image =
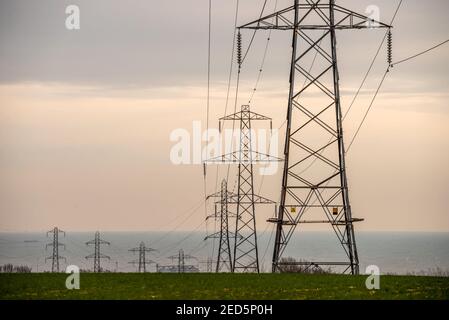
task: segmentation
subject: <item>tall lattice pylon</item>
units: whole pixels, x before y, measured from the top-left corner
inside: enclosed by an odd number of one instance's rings
[[[129,263],[134,265],[138,263],[138,270],[139,274],[141,272],[145,273],[146,271],[146,265],[151,263],[155,263],[155,262],[146,258],[146,253],[148,253],[154,251],[158,251],[154,249],[146,247],[144,242],[141,242],[139,246],[140,247],[133,248],[128,250],[134,253],[137,252],[139,253],[139,258],[140,259],[129,262]]]
[[[59,260],[62,259],[66,260],[66,258],[59,255],[59,246],[63,246],[65,250],[65,244],[59,242],[59,233],[62,233],[65,237],[65,232],[61,230],[57,227],[54,227],[53,229],[47,232],[47,238],[51,233],[53,238],[53,242],[46,245],[46,251],[49,246],[53,247],[52,248],[52,257],[48,257],[44,260],[46,261],[50,259],[52,260],[52,272],[59,272],[60,270],[60,265]]]
[[[110,257],[101,253],[101,245],[103,244],[110,245],[110,243],[101,239],[99,231],[97,231],[96,233],[95,231],[95,236],[94,240],[93,240],[86,242],[86,245],[94,245],[94,253],[85,257],[87,259],[93,259],[94,263],[94,272],[97,273],[102,272],[101,263],[101,259],[106,259],[110,260]]]
[[[294,264],[310,266],[326,266],[355,274],[359,273],[359,264],[354,233],[353,222],[361,221],[352,217],[348,193],[342,123],[342,112],[340,102],[339,76],[337,64],[336,30],[375,28],[391,28],[389,26],[335,4],[335,0],[294,0],[294,5],[239,27],[242,29],[271,29],[292,31],[292,54],[290,70],[290,82],[284,155],[285,155],[280,205],[277,218],[269,220],[276,223],[276,233],[272,264],[273,272],[282,270],[283,261],[282,256],[298,224],[307,223],[324,223],[330,225],[337,237],[344,252],[342,259],[322,259],[318,261],[301,261]]]
[[[215,204],[215,213],[207,218],[212,217],[219,220],[220,227],[220,231],[206,237],[206,239],[214,238],[219,239],[219,245],[217,255],[215,268],[215,272],[230,272],[233,270],[232,265],[232,259],[230,239],[229,224],[229,219],[231,215],[228,209],[228,205],[229,201],[228,199],[229,193],[227,185],[227,182],[224,178],[221,183],[221,191],[215,194],[208,196],[207,199],[213,197],[220,198]]]
[[[262,115],[251,111],[249,105],[242,105],[239,112],[220,118],[220,121],[239,121],[239,141],[238,150],[223,155],[217,158],[207,160],[208,163],[220,162],[229,163],[238,163],[237,194],[228,194],[228,204],[236,204],[236,212],[232,268],[232,272],[260,272],[255,214],[255,204],[274,204],[275,202],[263,197],[254,194],[253,165],[257,163],[265,163],[273,161],[278,161],[281,159],[253,150],[252,131],[252,121],[270,121],[271,128],[271,118]]]

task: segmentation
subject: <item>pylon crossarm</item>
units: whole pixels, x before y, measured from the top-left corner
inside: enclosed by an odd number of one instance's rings
[[[221,198],[222,194],[221,191],[218,191],[218,192],[211,194],[206,197],[206,201],[207,200],[211,198]],[[232,192],[228,191],[227,192],[227,197],[231,197],[236,196],[236,194]],[[220,203],[220,201],[215,202],[218,203]]]
[[[249,120],[253,121],[254,120],[258,121],[263,120],[270,121],[273,119],[271,118],[252,111],[244,112],[243,114],[240,110],[240,112],[234,113],[223,117],[218,120],[221,121],[227,121],[232,120],[232,121],[236,120],[240,121],[241,120]]]
[[[238,195],[236,195],[229,198],[228,203],[234,204],[238,203],[245,204],[252,204],[250,203],[259,204],[276,204],[276,202],[274,201],[259,195],[253,195],[253,199],[255,199],[250,201],[248,200],[244,200],[247,198],[246,195],[242,195],[241,194],[240,199]]]
[[[229,153],[216,157],[205,160],[204,163],[208,164],[211,163],[258,163],[262,164],[272,162],[279,162],[284,161],[283,159],[266,154],[256,151],[250,151],[244,152],[236,151]]]
[[[383,28],[391,28],[392,26],[334,4],[324,3],[319,1],[316,3],[302,3],[298,4],[298,9],[302,12],[302,18],[298,22],[295,29],[312,30],[329,29],[331,25],[330,17],[328,13],[332,6],[336,15],[334,25],[334,29],[360,29]],[[258,29],[267,30],[271,29],[286,30],[290,30],[295,28],[294,18],[295,6],[291,6],[274,13],[240,26],[239,29]],[[311,19],[316,18],[313,22],[305,22]]]
[[[65,231],[62,230],[56,227],[55,228],[46,232],[47,237],[48,235],[48,234],[56,232],[59,234],[59,233],[63,233],[64,237],[66,235]]]

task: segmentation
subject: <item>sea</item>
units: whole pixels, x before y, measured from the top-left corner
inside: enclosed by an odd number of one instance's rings
[[[208,260],[216,258],[218,250],[218,240],[205,240],[205,232],[171,232],[100,232],[100,238],[110,244],[101,244],[100,251],[104,257],[101,261],[101,267],[112,272],[136,272],[139,255],[133,248],[138,248],[142,241],[147,248],[156,250],[146,252],[147,272],[156,272],[156,266],[168,266],[177,264],[180,250],[184,252],[185,264],[195,266],[200,271],[208,271]],[[356,237],[361,273],[365,273],[367,266],[376,265],[382,274],[420,274],[424,275],[449,274],[449,233],[439,232],[432,233],[412,232],[357,232]],[[32,272],[43,272],[52,270],[52,246],[45,246],[53,241],[52,236],[44,233],[19,233],[1,232],[0,237],[0,264],[26,265],[32,268]],[[324,232],[315,232],[310,231],[295,233],[282,256],[309,261],[338,261],[344,256],[344,252],[335,235]],[[59,248],[60,262],[60,270],[64,271],[68,265],[75,265],[84,270],[93,270],[93,259],[86,257],[94,253],[94,247],[85,243],[94,239],[94,232],[67,232],[65,236],[61,233],[58,241],[62,244]],[[270,272],[273,247],[273,233],[266,232],[258,235],[258,253],[262,272]]]

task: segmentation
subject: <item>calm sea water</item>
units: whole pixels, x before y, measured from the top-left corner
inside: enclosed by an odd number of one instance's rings
[[[374,232],[358,232],[357,241],[362,273],[368,265],[377,265],[383,273],[391,273],[404,274],[412,272],[421,272],[439,268],[445,271],[449,271],[449,233]],[[138,255],[128,250],[138,246],[140,242],[144,241],[146,245],[159,251],[147,255],[150,259],[161,265],[169,265],[177,262],[168,257],[177,254],[180,248],[186,253],[197,258],[185,262],[196,266],[202,271],[206,271],[206,258],[217,251],[217,244],[213,245],[211,241],[204,242],[204,233],[198,232],[103,232],[101,238],[110,242],[110,246],[104,245],[101,252],[111,258],[102,260],[102,267],[112,271],[127,272],[136,272],[136,267],[128,262],[138,259]],[[42,233],[0,233],[0,264],[29,265],[35,272],[47,271],[51,269],[51,260],[44,259],[51,256],[51,246],[45,251],[45,244],[52,240]],[[308,260],[341,259],[343,252],[333,235],[322,232],[304,232],[297,235],[287,248],[284,255]],[[66,245],[65,249],[61,246],[60,255],[66,257],[67,263],[61,260],[61,267],[65,268],[66,264],[73,264],[85,269],[92,269],[93,260],[86,260],[85,256],[93,253],[93,247],[86,246],[85,242],[94,238],[94,234],[90,232],[70,232],[59,240]],[[269,271],[273,244],[273,238],[267,233],[259,235],[259,253],[263,271]],[[155,264],[150,264],[147,271],[155,271]]]

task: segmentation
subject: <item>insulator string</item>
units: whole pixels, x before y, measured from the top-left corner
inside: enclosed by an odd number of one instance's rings
[[[239,29],[237,36],[237,62],[240,70],[242,63],[242,36]]]
[[[390,67],[392,64],[392,34],[391,29],[389,29],[387,37],[387,60]]]

